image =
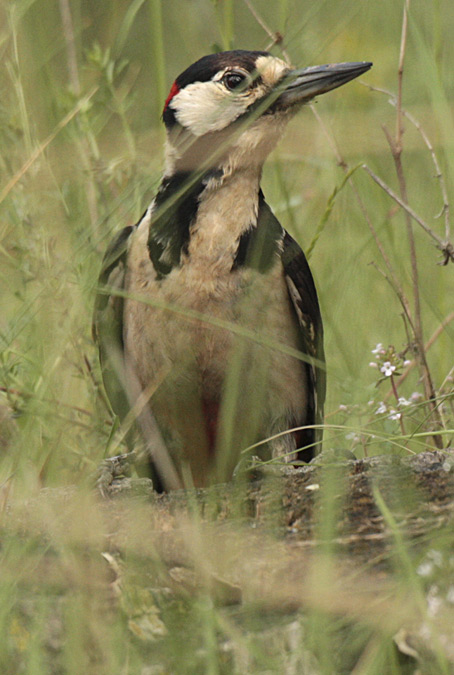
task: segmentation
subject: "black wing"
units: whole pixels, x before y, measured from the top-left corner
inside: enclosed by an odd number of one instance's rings
[[[127,255],[131,235],[137,226],[129,226],[120,231],[117,236],[109,246],[105,254],[98,282],[98,291],[95,302],[92,330],[94,338],[98,345],[104,385],[113,410],[122,420],[129,410],[127,397],[124,388],[123,337],[123,312],[124,298],[115,294],[115,290],[124,290],[125,282]]]
[[[320,426],[323,422],[323,412],[326,390],[326,373],[323,343],[323,328],[320,310],[315,285],[306,257],[297,243],[286,231],[283,241],[282,261],[290,297],[300,328],[301,351],[315,361],[305,364],[308,384],[308,402],[307,413],[304,423],[310,425],[315,424]],[[298,454],[299,459],[307,461],[314,456],[315,451],[320,450],[322,435],[322,430],[307,429],[297,437],[298,447],[303,447],[318,444]],[[295,421],[296,425],[300,423],[299,419]]]

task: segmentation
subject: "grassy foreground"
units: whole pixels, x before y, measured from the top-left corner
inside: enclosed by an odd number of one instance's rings
[[[402,4],[327,0],[322,2],[203,0],[101,0],[93,4],[74,0],[11,0],[0,7],[0,140],[0,242],[2,297],[0,328],[0,485],[1,489],[0,610],[0,671],[7,673],[255,673],[412,672],[412,664],[398,659],[394,638],[399,631],[427,629],[433,651],[421,664],[422,672],[452,672],[454,645],[446,626],[452,625],[454,605],[452,519],[412,547],[396,523],[391,506],[377,494],[377,505],[395,537],[383,589],[375,576],[371,596],[359,593],[367,564],[358,561],[345,594],[336,548],[330,544],[339,510],[333,495],[341,493],[342,474],[329,470],[317,490],[318,538],[324,563],[311,570],[317,592],[303,608],[275,607],[272,585],[263,582],[264,609],[245,601],[242,613],[214,601],[211,582],[199,587],[188,582],[186,596],[166,602],[155,567],[148,584],[152,542],[145,546],[148,531],[170,527],[141,502],[125,504],[124,509],[101,507],[90,491],[93,473],[104,457],[124,450],[101,395],[96,354],[90,335],[91,314],[101,255],[112,233],[137,219],[153,195],[162,169],[161,106],[173,78],[194,59],[217,48],[267,48],[299,65],[358,60],[375,62],[367,77],[323,98],[300,114],[265,167],[263,189],[278,218],[310,253],[325,322],[329,384],[324,448],[364,456],[409,454],[453,445],[454,285],[451,262],[443,267],[443,242],[449,239],[454,170],[454,85],[452,81],[454,10],[448,0]],[[259,537],[248,526],[240,489],[237,516],[229,527],[233,547],[250,541],[241,555],[263,554],[263,560],[282,559],[283,530],[277,515]],[[200,541],[199,553],[208,567],[218,545],[199,524],[196,504],[189,522],[180,514],[188,540]],[[397,503],[409,509],[416,496],[407,485],[395,485]],[[430,234],[396,202],[395,195],[430,229]],[[380,620],[372,621],[374,600]],[[283,499],[275,485],[277,505]]]

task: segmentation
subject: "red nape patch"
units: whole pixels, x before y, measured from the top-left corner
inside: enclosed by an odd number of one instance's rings
[[[207,436],[209,452],[212,456],[215,450],[217,437],[217,428],[219,412],[219,402],[204,398],[202,400],[203,415],[205,422],[205,427]]]
[[[165,102],[164,109],[163,107],[163,112],[165,112],[170,102],[175,95],[179,93],[180,89],[176,82],[177,81],[175,81],[172,86],[168,96]]]

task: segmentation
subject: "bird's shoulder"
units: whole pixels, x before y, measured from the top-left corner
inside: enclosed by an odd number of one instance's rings
[[[261,190],[260,189],[258,204],[257,222],[249,227],[239,238],[236,252],[232,268],[232,271],[238,270],[244,267],[252,268],[262,273],[267,273],[275,263],[276,257],[280,250],[282,245],[282,240],[285,232],[278,220],[267,203]]]
[[[266,272],[268,266],[278,253],[280,258],[283,274],[299,331],[301,352],[314,361],[306,364],[314,396],[313,407],[315,419],[320,419],[326,388],[326,375],[324,367],[323,326],[315,283],[306,257],[302,249],[292,236],[284,229],[265,200],[262,192],[260,192],[257,228],[250,232],[245,233],[244,252],[240,241],[237,257],[241,252],[243,262],[254,262],[259,271]]]

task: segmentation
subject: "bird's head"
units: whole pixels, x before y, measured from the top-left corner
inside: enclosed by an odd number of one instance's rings
[[[279,138],[286,124],[301,105],[319,95],[344,84],[368,70],[372,64],[368,62],[345,63],[294,69],[282,60],[266,52],[235,50],[205,56],[193,64],[177,77],[165,102],[163,117],[168,136],[167,174],[178,170],[191,171],[205,167],[221,166],[230,171],[243,166],[261,166]]]

